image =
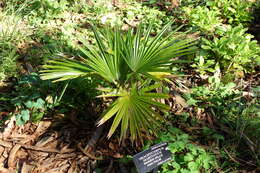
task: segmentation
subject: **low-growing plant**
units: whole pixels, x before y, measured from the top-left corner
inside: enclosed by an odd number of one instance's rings
[[[22,125],[29,121],[36,122],[40,120],[48,113],[49,117],[53,112],[60,113],[65,113],[71,111],[71,109],[75,109],[80,113],[84,111],[84,113],[86,112],[85,107],[90,104],[95,104],[95,97],[98,91],[94,88],[100,83],[98,79],[94,81],[88,78],[81,78],[75,79],[69,82],[65,81],[58,84],[54,84],[49,81],[45,81],[41,80],[38,73],[32,73],[18,77],[18,81],[15,86],[15,90],[13,90],[7,100],[12,102],[8,104],[10,108],[6,108],[5,111],[13,111],[12,115],[16,116],[16,122],[18,125]],[[2,100],[0,96],[0,106]],[[86,117],[81,117],[79,118],[86,119]],[[12,110],[15,109],[15,111]]]
[[[70,5],[68,0],[62,0],[58,1],[52,0],[9,0],[5,2],[6,6],[5,4],[6,7],[11,7],[16,10],[24,16],[26,16],[30,18],[32,17],[37,18],[41,18],[42,20],[49,19],[58,18],[61,13],[68,9],[69,5]]]
[[[24,103],[18,102],[15,103],[15,105],[19,111],[20,112],[15,115],[16,120],[16,124],[18,125],[22,125],[26,123],[26,122],[30,120],[35,121],[39,120],[43,117],[45,109],[46,109],[45,105],[45,101],[43,99],[39,98],[36,100],[30,100]]]
[[[174,19],[172,18],[171,17],[166,15],[166,13],[155,8],[151,8],[144,6],[143,6],[138,3],[134,3],[130,5],[129,6],[129,7],[124,9],[124,12],[127,14],[123,17],[123,21],[124,21],[128,24],[132,25],[136,25],[136,21],[138,25],[141,22],[145,29],[146,28],[150,25],[152,26],[152,32],[155,33],[159,32],[165,24],[169,23],[169,22]]]
[[[201,112],[198,114],[206,114],[214,117],[214,125],[220,126],[217,131],[204,127],[203,129],[203,133],[206,137],[201,137],[203,142],[208,145],[207,141],[211,141],[214,137],[214,146],[221,152],[221,167],[224,169],[229,169],[236,170],[239,166],[239,162],[244,162],[240,158],[248,158],[248,166],[253,168],[259,166],[260,162],[259,161],[260,156],[259,149],[259,116],[259,103],[257,100],[257,95],[253,92],[250,99],[246,99],[242,96],[242,92],[238,90],[237,86],[233,83],[223,84],[217,76],[209,77],[209,86],[200,86],[192,88],[190,93],[186,93],[185,96],[189,105],[193,106],[196,113]],[[231,157],[238,161],[230,161]]]
[[[221,14],[221,17],[226,20],[227,23],[232,25],[235,26],[238,24],[242,24],[245,26],[253,20],[252,11],[253,1],[247,0],[231,0],[233,1],[227,0],[211,0],[206,3],[212,10],[216,9],[220,10]]]
[[[16,74],[16,63],[15,63],[17,56],[16,52],[16,48],[13,48],[15,47],[9,45],[8,48],[6,44],[6,46],[3,46],[1,51],[0,54],[0,86],[2,81],[3,82],[6,79],[11,76],[15,76]]]
[[[204,112],[205,111],[211,111],[213,110],[218,118],[227,116],[227,115],[231,117],[233,116],[235,117],[237,112],[236,111],[232,112],[232,107],[237,107],[241,103],[232,101],[240,97],[239,93],[240,93],[238,89],[235,88],[237,84],[231,82],[226,84],[224,84],[221,80],[219,72],[214,74],[215,75],[208,78],[209,85],[207,86],[201,86],[193,87],[190,92],[185,94],[185,97],[187,101],[187,104],[191,106],[195,106],[195,110],[200,109],[200,111]]]
[[[195,49],[195,44],[194,39],[189,39],[174,37],[171,36],[177,32],[169,32],[169,28],[170,24],[168,24],[154,37],[150,39],[151,26],[144,35],[140,26],[136,31],[133,29],[125,33],[118,29],[101,31],[94,29],[95,38],[97,43],[97,47],[86,44],[84,48],[80,48],[85,55],[85,57],[81,62],[70,59],[56,59],[52,60],[46,65],[44,65],[45,70],[42,71],[41,78],[45,80],[50,79],[55,79],[55,81],[61,81],[85,76],[100,77],[107,83],[108,88],[101,88],[104,94],[98,97],[107,97],[113,100],[109,107],[104,113],[101,119],[99,120],[98,125],[102,124],[113,118],[113,122],[107,137],[112,137],[112,135],[121,123],[121,132],[120,139],[127,137],[129,132],[133,141],[139,138],[144,130],[149,133],[155,133],[163,119],[158,110],[168,110],[168,106],[155,100],[161,98],[168,98],[168,94],[158,93],[154,90],[160,86],[160,84],[153,75],[160,73],[169,74],[169,65],[175,61],[171,58],[178,56],[182,56],[193,53]],[[167,37],[163,38],[168,31]],[[150,128],[154,131],[149,131]]]
[[[211,172],[217,169],[218,165],[215,156],[198,145],[192,143],[191,138],[189,135],[181,131],[180,129],[171,127],[165,132],[160,134],[158,139],[157,142],[166,142],[168,143],[168,147],[172,154],[172,159],[168,162],[163,164],[159,172],[166,173],[185,173],[192,172],[196,173],[205,172]]]
[[[189,24],[193,27],[197,27],[200,31],[204,33],[211,34],[216,30],[216,28],[222,25],[222,21],[220,17],[220,11],[217,9],[212,10],[205,6],[198,6],[194,8],[192,7],[184,7],[183,9],[187,16],[188,16]]]
[[[214,37],[213,41],[202,38],[202,47],[201,45],[202,50],[199,55],[195,59],[195,63],[192,67],[196,67],[198,71],[202,73],[209,72],[214,72],[216,68],[220,68],[223,74],[227,74],[231,72],[238,74],[242,72],[253,72],[255,67],[260,65],[260,46],[258,45],[256,40],[253,40],[253,36],[246,33],[246,29],[241,26],[236,26],[238,27],[233,27],[228,29],[224,36],[220,37],[221,38]]]
[[[11,10],[12,9],[4,9],[2,12],[0,9],[0,83],[6,79],[8,77],[12,76],[16,74],[16,62],[15,62],[18,56],[17,53],[17,48],[20,43],[28,36],[30,32],[27,31],[28,28],[21,18],[16,12]]]
[[[16,90],[11,94],[15,95],[11,100],[11,102],[15,108],[13,115],[15,115],[17,125],[22,125],[29,121],[35,121],[33,122],[40,120],[47,111],[47,109],[54,106],[57,102],[56,100],[51,102],[50,101],[50,96],[46,97],[42,92],[43,88],[49,88],[45,86],[49,84],[40,80],[39,75],[35,73],[31,73],[33,74],[21,76],[16,86]]]
[[[111,27],[119,26],[126,30],[129,28],[138,26],[141,22],[144,27],[144,28],[148,28],[149,25],[152,25],[152,32],[156,33],[161,30],[164,25],[168,23],[172,20],[172,17],[166,15],[165,12],[159,10],[155,8],[150,8],[139,3],[135,2],[129,2],[123,3],[126,5],[124,6],[119,6],[119,8],[116,6],[112,6],[114,5],[110,2],[99,2],[92,6],[87,9],[87,11],[92,12],[94,11],[95,13],[91,14],[95,16],[88,17],[90,20],[97,24],[102,24]]]

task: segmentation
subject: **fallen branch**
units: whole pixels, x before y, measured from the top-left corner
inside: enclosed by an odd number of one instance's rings
[[[231,160],[238,164],[240,163],[236,160],[236,159],[232,157],[225,147],[224,146],[224,150],[227,154]]]

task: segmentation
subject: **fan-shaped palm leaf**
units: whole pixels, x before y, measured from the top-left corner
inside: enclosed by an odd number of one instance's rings
[[[116,95],[107,94],[109,97],[113,96],[118,97],[110,106],[107,111],[102,118],[98,123],[99,126],[114,116],[113,123],[108,134],[108,137],[111,137],[114,132],[121,122],[121,132],[120,139],[126,137],[128,129],[130,129],[131,139],[134,140],[140,135],[142,130],[148,132],[149,129],[151,129],[155,132],[158,127],[163,119],[160,114],[151,108],[156,107],[162,110],[169,110],[169,106],[156,101],[153,99],[168,98],[168,95],[159,93],[150,92],[148,91],[155,89],[160,85],[155,85],[147,87],[137,90],[137,87],[133,87],[128,91],[122,90]]]
[[[159,86],[153,85],[149,87],[139,87],[147,85],[138,80],[143,78],[148,79],[157,79],[152,77],[152,74],[160,74],[168,70],[168,67],[171,63],[174,57],[186,55],[195,52],[195,39],[186,39],[175,37],[176,31],[169,33],[168,31],[170,24],[163,28],[161,32],[156,37],[150,37],[151,26],[144,35],[140,26],[135,32],[134,28],[126,33],[117,29],[113,30],[98,31],[94,27],[94,35],[98,46],[93,46],[86,44],[79,49],[86,55],[84,60],[80,62],[74,60],[62,59],[51,60],[43,67],[45,68],[41,73],[42,79],[54,79],[57,81],[70,79],[90,74],[94,74],[100,76],[110,83],[114,83],[116,87],[113,92],[101,96],[104,97],[114,97],[115,100],[98,123],[99,126],[114,117],[113,122],[108,135],[110,137],[115,131],[117,127],[121,124],[121,139],[127,135],[128,128],[131,135],[131,139],[135,139],[140,135],[142,130],[146,130],[150,128],[154,129],[159,123],[162,118],[154,108],[167,109],[167,106],[158,102],[153,99],[167,98],[168,95],[151,92],[149,92]]]
[[[158,35],[151,39],[150,37],[151,27],[147,30],[146,34],[142,37],[142,31],[141,27],[138,28],[136,34],[134,30],[129,31],[125,34],[117,29],[113,31],[109,30],[103,32],[97,31],[94,27],[94,33],[97,43],[97,47],[85,44],[85,48],[80,47],[80,50],[87,56],[83,63],[87,65],[88,69],[85,72],[93,72],[99,75],[108,81],[117,84],[125,84],[127,76],[134,77],[132,74],[147,74],[150,72],[162,72],[166,70],[173,57],[194,53],[195,49],[194,45],[197,43],[192,39],[182,39],[174,37],[175,31],[168,34],[166,38],[163,37],[170,25],[166,25]],[[48,65],[43,66],[46,70],[42,71],[42,79],[58,79],[59,77],[63,80],[73,78],[77,75],[80,76],[78,67],[80,63],[76,63],[75,61],[57,60],[48,61]],[[68,68],[64,69],[60,66],[68,66],[68,63],[77,65],[74,71],[72,65]],[[73,75],[67,72],[70,70],[73,71]],[[80,72],[84,73],[84,71],[80,71]]]

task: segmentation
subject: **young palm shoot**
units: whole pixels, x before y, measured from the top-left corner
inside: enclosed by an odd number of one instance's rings
[[[160,87],[153,74],[166,73],[170,73],[169,67],[176,57],[194,53],[196,43],[194,39],[185,39],[176,37],[177,31],[169,32],[171,24],[167,24],[155,37],[150,37],[151,27],[144,33],[140,26],[137,30],[132,29],[126,33],[117,29],[112,30],[108,29],[100,31],[95,28],[93,29],[97,46],[85,45],[79,49],[84,53],[85,57],[81,62],[75,60],[65,59],[56,59],[49,61],[41,72],[41,78],[44,80],[50,80],[59,81],[72,79],[78,77],[91,76],[95,77],[98,76],[104,79],[112,87],[108,90],[104,91],[104,94],[98,97],[110,97],[114,100],[103,114],[97,125],[99,126],[111,119],[114,119],[107,137],[111,137],[114,133],[116,129],[120,126],[121,130],[120,141],[130,135],[132,141],[142,137],[143,132],[155,132],[163,121],[163,118],[158,110],[169,110],[168,106],[156,100],[168,98],[168,94],[156,93],[156,88]],[[151,80],[153,84],[146,81]]]

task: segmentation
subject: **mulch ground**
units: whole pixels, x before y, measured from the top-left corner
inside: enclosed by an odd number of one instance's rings
[[[55,122],[54,120],[44,120],[38,123],[28,123],[23,126],[19,126],[15,125],[15,119],[14,117],[5,122],[5,126],[0,133],[0,173],[14,173],[18,172],[25,173],[91,173],[98,169],[106,173],[120,172],[124,172],[126,169],[124,165],[115,161],[124,156],[122,155],[134,151],[126,151],[125,147],[119,146],[117,141],[113,140],[107,140],[105,135],[100,137],[94,148],[88,150],[86,147],[91,137],[95,131],[95,126],[91,127],[83,124],[78,125],[78,126],[66,120],[63,121],[59,120]]]

